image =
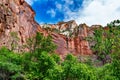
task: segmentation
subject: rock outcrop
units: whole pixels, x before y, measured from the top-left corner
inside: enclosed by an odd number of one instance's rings
[[[50,25],[52,24],[47,24],[42,26],[43,29],[48,30],[48,32],[53,38],[54,43],[57,45],[57,49],[56,52],[60,54],[62,56],[64,56],[69,53],[73,53],[75,55],[88,55],[92,54],[92,51],[90,47],[90,44],[86,39],[89,35],[90,37],[93,36],[94,30],[95,29],[93,25],[93,27],[89,27],[85,24],[76,25],[78,24],[73,20],[72,21],[64,22],[59,22],[58,24]]]
[[[39,26],[34,20],[35,13],[34,12],[30,6],[23,0],[1,0],[0,3],[0,47],[3,46],[5,46],[9,48],[9,49],[13,49],[17,51],[21,51],[22,49],[22,44],[23,46],[25,42],[26,44],[26,39],[31,36],[35,34],[38,29],[38,25]]]
[[[9,48],[9,49],[13,49],[18,52],[20,52],[26,50],[26,51],[29,49],[24,48],[23,45],[26,44],[26,40],[30,37],[36,34],[36,32],[44,33],[42,34],[45,36],[46,36],[50,34],[53,38],[53,42],[57,45],[57,48],[56,53],[61,54],[59,55],[64,56],[69,53],[73,53],[75,55],[88,55],[92,54],[92,52],[90,48],[91,45],[92,44],[87,41],[86,42],[86,37],[91,36],[93,36],[94,30],[96,26],[90,27],[89,27],[85,24],[83,24],[77,25],[75,21],[73,20],[66,22],[60,22],[57,24],[47,24],[41,25],[41,28],[34,20],[35,13],[34,12],[30,6],[23,0],[1,0],[0,3],[0,47],[5,46]]]

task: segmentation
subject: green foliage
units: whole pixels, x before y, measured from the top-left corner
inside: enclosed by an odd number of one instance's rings
[[[60,30],[55,28],[53,28],[52,31],[56,33],[60,33]]]
[[[120,49],[119,51],[120,45],[120,33],[119,29],[120,25],[119,26],[120,21],[116,20],[109,24],[108,23],[109,29],[110,30],[105,30],[102,28],[101,28],[98,30],[96,30],[94,36],[95,34],[94,40],[96,43],[94,47],[93,45],[93,50],[98,54],[96,54],[99,58],[100,56],[100,60],[105,60],[107,56],[107,55],[111,56],[111,62],[110,62],[99,67],[94,67],[96,66],[91,65],[89,61],[84,63],[85,62],[80,62],[76,57],[71,54],[69,54],[65,57],[64,61],[61,61],[59,56],[54,53],[55,47],[50,36],[46,37],[42,36],[42,34],[38,33],[37,34],[35,37],[29,39],[27,44],[26,47],[30,49],[30,52],[21,54],[12,52],[12,51],[4,47],[0,49],[0,80],[120,80]]]
[[[114,40],[116,41],[112,44],[114,44],[112,47],[113,51],[112,49],[112,56],[111,54],[112,58],[112,69],[113,73],[112,76],[113,74],[116,78],[116,80],[120,80],[120,40],[119,35],[116,35]]]
[[[93,69],[92,71],[92,67],[90,67],[87,65],[83,63],[78,62],[77,58],[70,54],[68,55],[67,55],[65,60],[62,64],[64,72],[63,70],[63,79],[61,80],[96,80],[96,78]]]
[[[20,65],[21,61],[20,55],[14,53],[4,47],[0,49],[0,78],[4,80],[12,79],[14,77],[15,78],[16,77],[17,78],[16,74],[17,75],[19,75],[19,77],[23,77],[20,75],[22,75],[21,70],[22,72],[22,66]]]
[[[113,69],[112,65],[110,64],[105,64],[105,65],[96,69],[97,79],[98,80],[118,80],[116,79],[118,78],[113,75],[112,74],[114,73],[112,69]]]
[[[60,63],[60,58],[58,54],[53,53],[52,55],[51,53],[51,56],[54,60],[56,63]]]
[[[11,32],[10,34],[11,38],[11,42],[12,40],[11,45],[11,51],[14,51],[18,45],[18,42],[19,40],[17,32]]]
[[[60,62],[59,58],[57,55],[53,54],[49,54],[46,52],[42,52],[38,54],[34,53],[35,54],[28,53],[20,54],[16,54],[12,52],[5,48],[2,48],[0,51],[0,78],[3,80],[7,79],[18,80],[27,80],[25,79],[32,80],[119,80],[120,68],[119,63],[120,65],[120,59],[118,62],[118,58],[115,57],[117,56],[114,56],[115,58],[113,62],[105,65],[101,67],[97,68],[78,61],[76,57],[75,58],[72,54],[68,54],[63,62]]]
[[[103,30],[104,35],[101,36],[104,36],[103,43],[104,41],[104,44],[102,44],[102,42],[98,43],[98,41],[95,46],[98,45],[96,46],[101,46],[103,45],[102,49],[100,47],[96,48],[95,49],[95,50],[100,50],[100,48],[103,53],[103,51],[107,53],[107,55],[110,55],[112,59],[111,64],[106,65],[101,68],[101,71],[98,71],[100,75],[98,76],[100,76],[99,79],[101,78],[101,80],[105,79],[106,80],[120,80],[120,76],[119,78],[120,74],[120,48],[119,50],[120,46],[120,20],[116,20],[107,25],[109,28],[108,30]],[[103,56],[104,56],[104,54],[100,54]],[[100,51],[98,51],[99,54]],[[104,73],[101,72],[105,71],[104,72]],[[97,38],[97,35],[96,36]],[[104,60],[104,57],[103,58]]]
[[[95,30],[94,37],[94,39],[93,39],[95,42],[95,44],[92,48],[93,52],[94,50],[95,55],[97,55],[98,59],[99,60],[103,62],[103,64],[107,63],[108,61],[107,62],[107,57],[111,52],[113,40],[111,37],[111,35],[110,30],[105,30],[104,28],[100,27],[100,29]]]
[[[52,41],[52,40],[51,36],[47,36],[47,37],[42,36],[42,34],[41,33],[37,33],[36,36],[28,39],[28,44],[26,45],[30,50],[31,53],[37,52],[40,53],[43,51],[50,52],[48,53],[54,52],[55,48],[56,50],[56,46]]]
[[[28,54],[23,57],[25,57],[24,60],[26,60],[27,57],[27,61],[24,61],[23,62],[24,66],[24,70],[26,71],[27,78],[31,80],[39,79],[43,79],[47,77],[47,74],[48,70],[54,68],[54,67],[56,63],[52,57],[50,57],[50,54],[49,56],[47,52],[43,52],[39,54],[35,54],[30,57],[29,55],[29,57],[27,56],[31,53],[28,53]]]

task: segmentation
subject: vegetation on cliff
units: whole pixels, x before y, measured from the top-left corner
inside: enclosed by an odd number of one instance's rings
[[[103,65],[97,67],[93,65],[91,65],[91,62],[82,62],[76,57],[71,54],[69,54],[65,57],[64,61],[61,61],[59,56],[58,55],[54,53],[54,51],[56,47],[53,43],[50,36],[46,37],[43,36],[39,33],[37,33],[36,37],[32,38],[31,38],[27,41],[27,45],[24,46],[30,49],[30,52],[18,53],[13,52],[12,49],[10,50],[4,47],[0,49],[0,80],[120,80],[120,49],[119,51],[120,43],[119,35],[120,31],[120,21],[118,20],[116,20],[107,25],[108,26],[107,28],[109,29],[102,28],[102,27],[96,30],[95,31],[94,37],[92,38],[90,38],[96,42],[96,43],[92,48],[94,52],[94,54],[98,57],[98,61],[102,61],[103,63]],[[109,55],[109,59],[108,57]]]

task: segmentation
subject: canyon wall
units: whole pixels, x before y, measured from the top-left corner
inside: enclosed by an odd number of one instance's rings
[[[93,37],[94,35],[94,30],[100,26],[101,25],[96,25],[89,27],[85,24],[76,25],[78,24],[73,20],[70,21],[66,22],[60,22],[56,24],[53,25],[49,24],[41,25],[43,29],[47,30],[48,32],[53,38],[54,43],[57,45],[57,49],[56,52],[60,54],[62,56],[64,56],[68,54],[69,53],[71,53],[75,55],[91,55],[93,53],[90,47],[91,46],[93,45],[92,41],[91,43],[86,40],[87,37]]]
[[[9,48],[9,49],[13,49],[14,47],[14,50],[19,51],[23,50],[23,46],[26,42],[26,39],[35,34],[36,34],[37,31],[39,26],[34,20],[35,13],[34,12],[30,6],[23,0],[1,0],[0,3],[0,47],[3,46],[5,46]]]
[[[94,31],[95,27],[99,27],[101,25],[95,25],[91,27],[89,27],[85,24],[81,24],[79,25],[73,20],[66,22],[60,22],[56,24],[48,24],[40,25],[36,22],[34,20],[35,13],[29,5],[23,0],[1,0],[0,3],[0,47],[5,46],[9,48],[9,49],[13,49],[18,52],[25,51],[29,51],[28,49],[23,46],[26,44],[26,40],[30,37],[34,36],[36,33],[37,32],[43,33],[44,36],[51,35],[53,39],[53,41],[57,46],[57,48],[55,52],[61,55],[61,56],[65,56],[66,54],[71,53],[75,55],[88,55],[92,54],[92,51],[90,47],[91,45],[91,43],[86,40],[86,37],[91,36],[93,36]]]

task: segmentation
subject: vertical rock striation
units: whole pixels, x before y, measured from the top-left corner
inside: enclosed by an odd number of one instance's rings
[[[66,22],[59,22],[58,24],[50,25],[52,24],[43,25],[42,28],[46,30],[46,29],[48,30],[48,34],[50,34],[53,38],[54,43],[58,46],[56,52],[60,54],[62,56],[64,56],[69,53],[73,53],[75,55],[91,55],[92,53],[92,51],[90,47],[92,44],[87,41],[86,38],[89,37],[95,36],[93,35],[95,27],[97,27],[97,25],[92,26],[92,27],[89,27],[85,24],[76,25],[78,24],[73,20]],[[98,26],[99,27],[99,24]]]
[[[92,44],[85,40],[87,36],[93,36],[94,30],[96,26],[95,24],[93,27],[89,27],[85,24],[83,24],[77,25],[75,21],[73,20],[66,22],[60,22],[57,24],[47,24],[41,25],[42,27],[35,22],[34,19],[35,14],[31,7],[23,0],[1,0],[0,3],[0,47],[5,46],[9,48],[10,49],[14,50],[18,52],[25,51],[29,50],[28,49],[23,47],[24,44],[26,44],[26,40],[30,37],[35,35],[37,31],[38,32],[43,33],[44,36],[50,35],[53,37],[53,41],[57,46],[56,53],[60,54],[62,57],[69,53],[73,53],[75,55],[88,55],[92,54],[90,47]],[[98,27],[100,26],[98,25],[97,25]]]
[[[18,51],[22,50],[22,44],[23,46],[25,42],[26,44],[26,39],[31,36],[35,34],[39,25],[34,21],[34,16],[35,14],[31,7],[23,0],[1,0],[0,3],[0,47],[3,46],[5,46],[9,48],[9,49],[13,49],[14,47],[14,50]]]

